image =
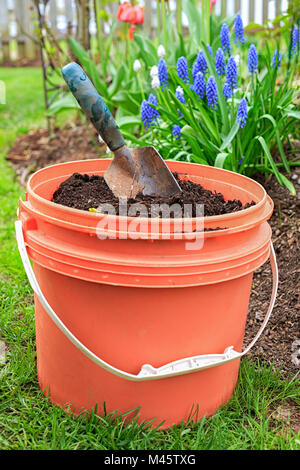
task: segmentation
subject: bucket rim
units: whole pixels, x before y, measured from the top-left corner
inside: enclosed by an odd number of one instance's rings
[[[180,223],[196,222],[202,220],[208,223],[212,223],[220,221],[226,223],[226,220],[239,218],[247,214],[251,215],[260,210],[268,201],[271,206],[270,214],[272,213],[273,207],[273,202],[262,185],[255,180],[244,175],[229,170],[196,163],[186,162],[180,162],[173,160],[164,160],[168,163],[182,164],[186,166],[200,167],[211,170],[214,172],[232,174],[244,181],[249,181],[262,191],[262,197],[259,201],[255,201],[255,205],[249,207],[238,211],[229,213],[209,216],[199,217],[171,218],[161,218],[158,221],[161,226],[162,221],[170,221]],[[125,216],[97,213],[69,207],[51,201],[37,194],[35,190],[38,186],[32,187],[32,181],[38,176],[52,168],[59,167],[67,167],[74,163],[78,164],[85,163],[103,161],[110,163],[113,160],[110,158],[100,158],[96,159],[79,160],[49,165],[36,171],[29,178],[26,187],[27,194],[47,207],[54,208],[60,212],[65,212],[66,214],[82,216],[89,218],[99,219],[105,215],[108,220],[133,221],[138,218],[134,216]],[[152,221],[151,217],[138,217],[139,221],[143,222]],[[212,230],[209,232],[217,232],[229,229],[226,226],[224,229]],[[188,173],[184,172],[182,174],[188,175]],[[92,171],[86,171],[87,174]]]

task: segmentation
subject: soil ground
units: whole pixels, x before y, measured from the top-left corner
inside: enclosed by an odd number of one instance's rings
[[[18,67],[40,67],[41,65],[41,60],[38,58],[32,59],[24,58],[22,59],[21,59],[5,61],[0,62],[0,67],[5,67],[9,68]]]
[[[300,183],[300,169],[292,170],[292,180],[297,192],[297,196],[292,196],[285,188],[281,187],[274,177],[265,183],[260,177],[259,182],[263,184],[267,192],[274,202],[274,211],[270,221],[272,232],[272,239],[277,259],[279,274],[279,287],[275,306],[267,327],[258,341],[249,354],[254,359],[266,359],[269,364],[273,363],[276,368],[281,368],[282,376],[293,375],[299,372],[300,364],[300,271],[299,261],[300,257],[299,245]],[[260,325],[267,310],[272,288],[271,283],[271,268],[269,262],[254,273],[254,286],[252,290],[245,337],[245,342],[250,340],[255,334]]]
[[[22,184],[24,184],[30,174],[35,171],[49,165],[71,161],[98,158],[106,155],[106,147],[97,143],[97,137],[93,129],[82,126],[78,126],[73,128],[55,128],[50,137],[47,129],[32,130],[27,134],[20,137],[9,151],[6,158],[11,161],[13,167]]]
[[[270,220],[273,233],[273,242],[277,258],[279,273],[279,288],[275,307],[266,329],[249,354],[253,360],[264,360],[280,369],[283,377],[295,375],[299,371],[300,363],[300,303],[299,288],[300,284],[299,249],[299,230],[300,169],[299,167],[286,176],[291,178],[297,192],[297,196],[292,196],[287,189],[281,187],[274,177],[266,181],[259,175],[258,180],[263,185],[274,202],[274,212]],[[72,129],[55,130],[55,136],[50,139],[46,130],[31,132],[17,140],[7,155],[13,166],[21,184],[25,184],[26,179],[31,172],[48,165],[65,161],[94,158],[105,155],[105,147],[97,148],[91,141],[90,131],[94,136],[93,130],[88,131],[85,127],[77,127]],[[268,262],[254,273],[249,312],[246,327],[245,344],[249,343],[258,330],[268,306],[271,293],[271,269]]]

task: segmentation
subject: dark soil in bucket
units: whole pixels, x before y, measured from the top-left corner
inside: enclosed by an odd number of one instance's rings
[[[171,218],[182,217],[197,217],[197,205],[203,204],[204,208],[204,216],[210,216],[230,213],[245,209],[255,204],[254,200],[244,205],[238,200],[225,200],[222,194],[210,191],[205,189],[200,185],[187,179],[187,175],[180,175],[173,173],[180,186],[183,191],[170,199],[156,196],[145,196],[142,194],[138,194],[135,199],[128,199],[127,204],[127,214],[136,216],[143,215],[139,210],[133,212],[129,212],[132,205],[137,204],[142,204],[146,209],[149,217],[163,217],[163,213],[159,206],[163,204],[176,205],[177,209],[170,213]],[[77,209],[85,210],[96,209],[103,204],[110,203],[114,208],[118,216],[120,212],[119,199],[115,197],[107,185],[103,177],[96,175],[91,175],[75,173],[70,177],[64,181],[54,193],[52,200],[53,202]]]

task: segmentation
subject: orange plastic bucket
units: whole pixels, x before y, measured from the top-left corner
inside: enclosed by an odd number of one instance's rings
[[[26,200],[19,203],[19,220],[16,224],[18,244],[25,268],[35,293],[35,302],[38,376],[41,389],[49,394],[52,401],[61,406],[69,405],[77,413],[98,406],[98,412],[102,414],[104,403],[108,413],[116,410],[121,413],[140,407],[140,420],[156,419],[154,425],[164,421],[163,428],[187,420],[194,409],[194,420],[211,414],[233,394],[238,375],[240,358],[251,346],[241,353],[253,273],[270,257],[271,229],[266,221],[272,213],[273,205],[262,186],[249,178],[217,168],[180,162],[167,162],[171,170],[183,174],[207,188],[223,193],[225,199],[239,198],[243,203],[255,201],[256,205],[236,213],[202,218],[203,226],[212,230],[202,233],[204,245],[196,249],[186,249],[186,243],[195,241],[200,234],[195,230],[197,219],[190,219],[190,230],[178,236],[178,221],[170,221],[170,237],[166,239],[162,220],[154,227],[136,226],[133,234],[131,217],[110,216],[110,226],[101,225],[103,215],[69,208],[51,202],[52,195],[62,181],[75,172],[102,175],[111,161],[106,159],[71,162],[50,166],[35,173],[28,182]],[[261,333],[270,315],[276,294],[276,262],[271,254],[274,283],[272,298],[266,318],[257,336]],[[109,232],[110,238],[97,237],[100,222],[102,235]],[[33,272],[28,259],[28,254],[33,262]]]

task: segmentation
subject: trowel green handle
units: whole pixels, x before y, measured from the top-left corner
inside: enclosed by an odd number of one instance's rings
[[[116,123],[107,107],[103,102],[97,91],[81,67],[77,63],[73,62],[62,68],[62,74],[71,91],[85,114],[90,120],[98,132],[111,150],[115,151],[126,144]]]

